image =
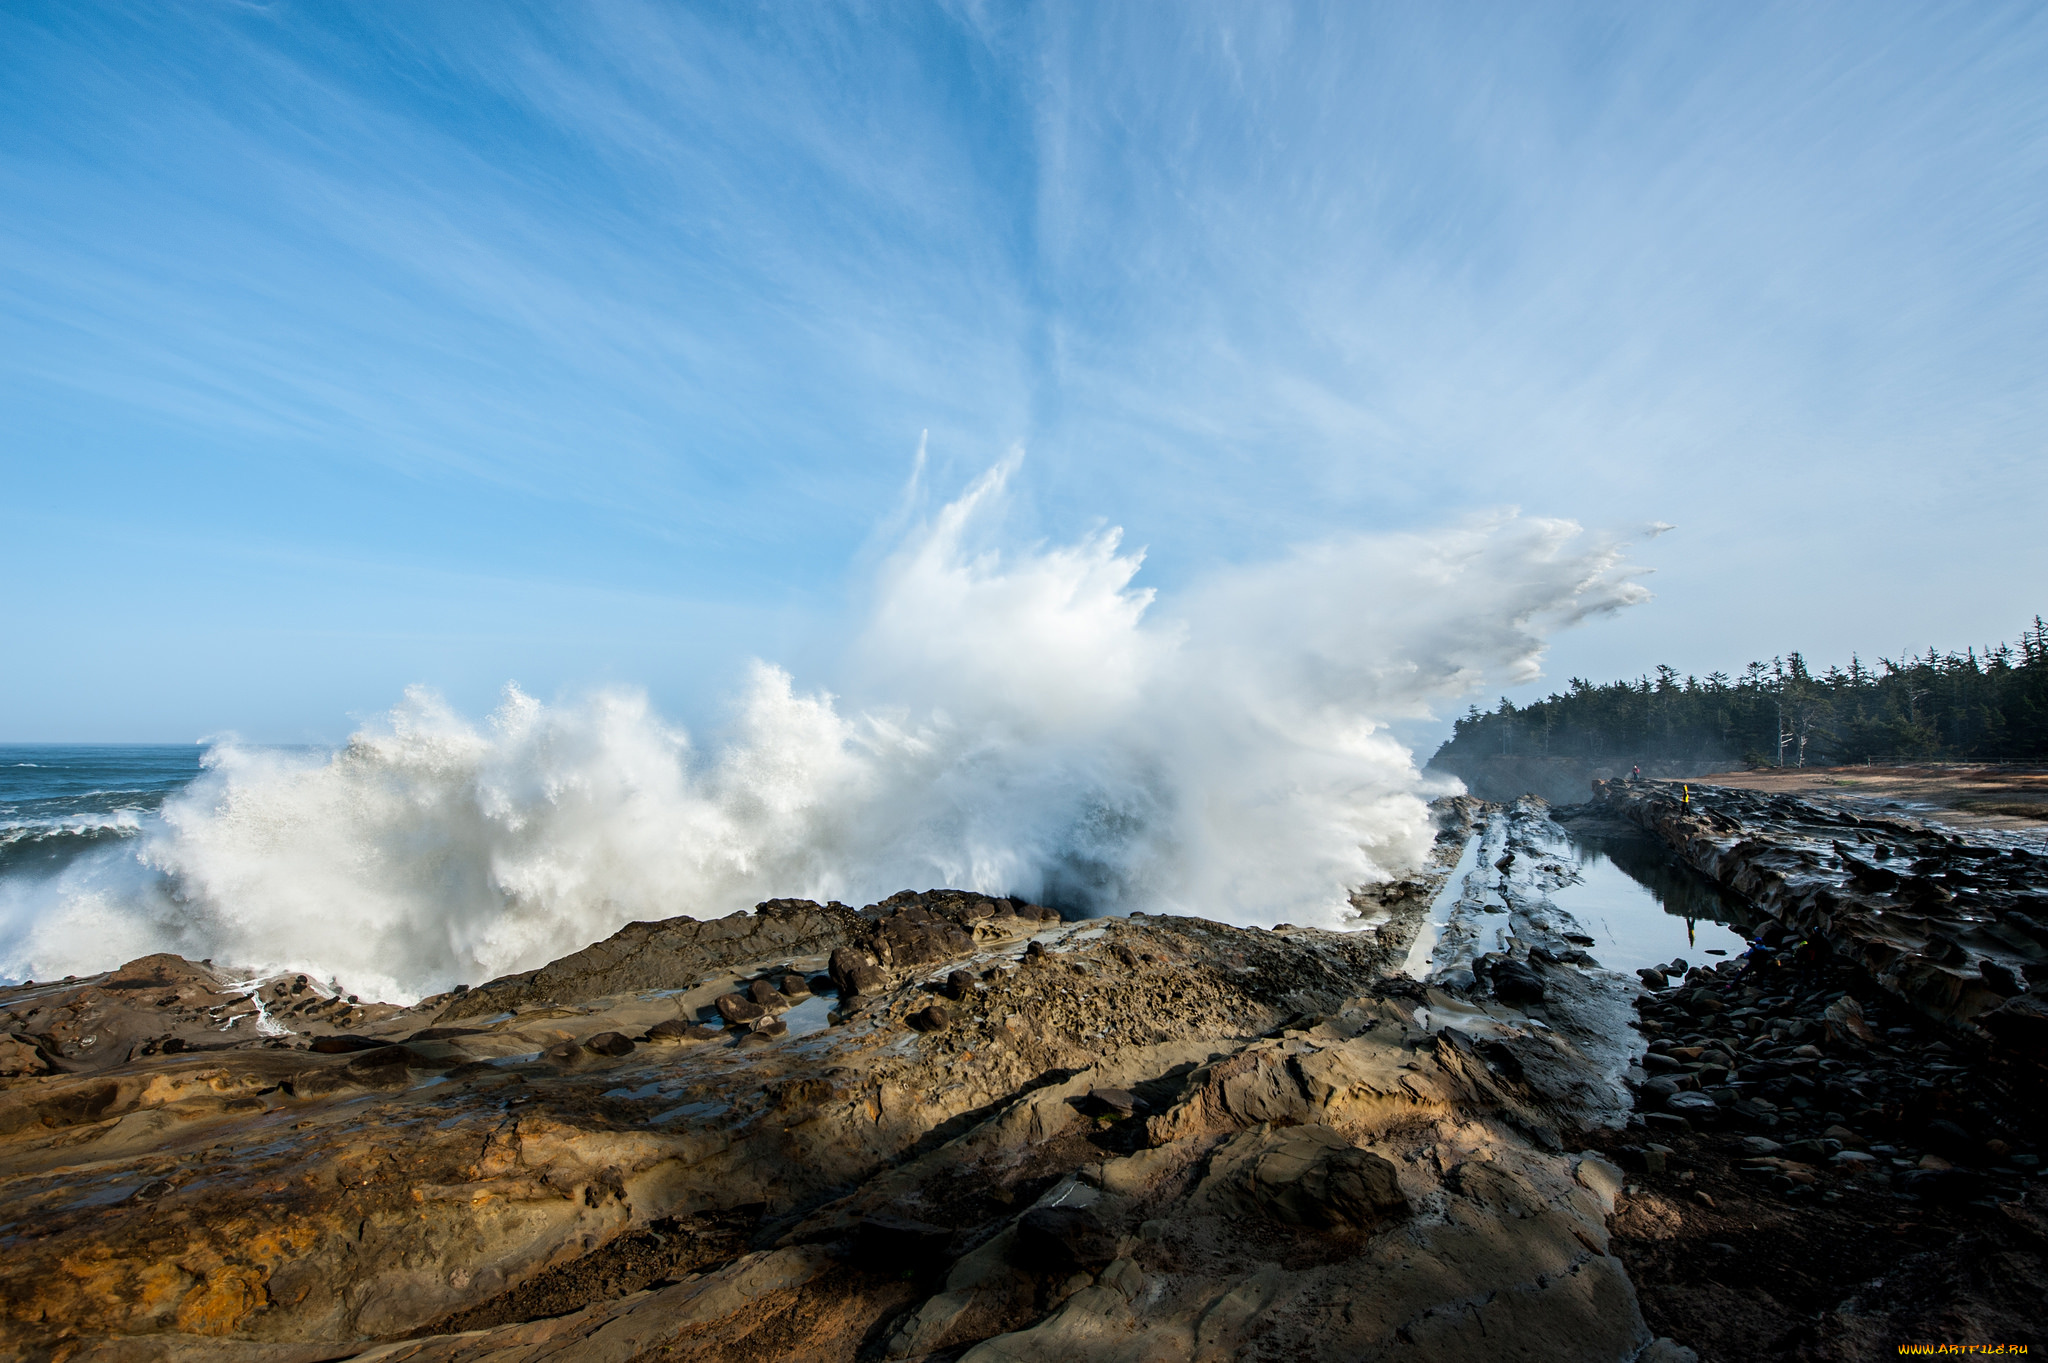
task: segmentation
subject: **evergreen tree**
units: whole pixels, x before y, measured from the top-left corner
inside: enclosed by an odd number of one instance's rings
[[[1875,670],[1853,654],[1846,668],[1832,664],[1817,674],[1800,651],[1748,664],[1737,677],[1718,669],[1701,680],[1660,664],[1650,675],[1602,684],[1573,676],[1563,691],[1519,708],[1503,697],[1495,711],[1468,710],[1437,757],[1542,755],[1622,762],[1667,761],[1704,764],[1823,765],[1879,760],[1953,760],[2019,762],[2048,760],[2048,623],[2038,614],[2013,643],[1879,659]]]

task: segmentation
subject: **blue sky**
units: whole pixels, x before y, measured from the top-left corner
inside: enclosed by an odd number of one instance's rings
[[[1021,542],[1121,524],[1162,591],[1303,541],[1360,530],[1427,528],[1508,504],[1610,530],[1677,523],[1638,551],[1657,600],[1558,640],[1550,675],[1706,669],[1801,646],[1823,660],[2009,637],[2048,600],[2042,521],[2048,450],[2048,12],[2037,6],[1757,5],[169,5],[13,4],[0,11],[0,561],[7,582],[0,740],[332,739],[422,681],[476,712],[511,678],[539,695],[627,681],[686,721],[711,712],[753,654],[827,681],[863,577],[923,439],[942,495],[1022,446],[1011,532]]]

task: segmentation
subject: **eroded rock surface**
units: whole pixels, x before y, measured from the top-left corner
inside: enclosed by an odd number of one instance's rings
[[[1065,924],[1030,905],[958,892],[905,893],[866,910],[779,901],[746,918],[640,924],[551,966],[403,1009],[333,1000],[313,981],[239,982],[175,958],[151,958],[99,978],[2,992],[16,1072],[0,1093],[0,1341],[15,1357],[125,1359],[1220,1359],[1236,1357],[1630,1359],[1652,1343],[1604,1226],[1615,1175],[1596,1157],[1564,1153],[1555,1136],[1585,1116],[1572,1087],[1544,1083],[1571,1041],[1507,1028],[1483,1039],[1427,1018],[1429,991],[1399,975],[1401,932],[1262,931],[1159,916]],[[1435,884],[1381,897],[1411,924]]]

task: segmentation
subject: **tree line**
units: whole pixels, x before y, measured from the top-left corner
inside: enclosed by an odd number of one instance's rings
[[[1853,655],[1848,665],[1815,672],[1801,652],[1750,663],[1736,676],[1718,670],[1702,678],[1659,665],[1651,675],[1603,684],[1572,677],[1566,690],[1520,708],[1504,697],[1490,713],[1472,706],[1436,758],[1506,756],[1583,758],[1625,763],[1656,761],[1747,763],[1752,766],[1836,765],[1885,760],[2048,762],[2048,626],[2038,614],[2014,644],[1880,660],[1874,669]]]

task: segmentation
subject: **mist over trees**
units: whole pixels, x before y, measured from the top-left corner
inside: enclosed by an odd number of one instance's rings
[[[1874,669],[1853,655],[1848,665],[1815,673],[1801,652],[1750,663],[1738,674],[1685,675],[1660,664],[1651,675],[1603,684],[1572,677],[1565,691],[1519,708],[1504,697],[1491,713],[1472,707],[1434,758],[1565,757],[1628,763],[1657,761],[1762,766],[1840,765],[1874,760],[2048,761],[2048,626],[2038,614],[2014,644],[1878,661]]]

